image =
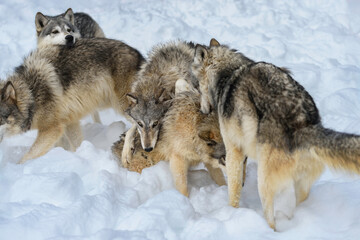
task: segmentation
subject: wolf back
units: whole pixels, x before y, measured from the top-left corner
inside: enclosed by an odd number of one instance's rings
[[[312,184],[321,174],[326,164],[336,169],[349,171],[360,174],[360,136],[336,132],[332,130],[323,128],[318,110],[312,98],[301,85],[294,80],[286,69],[277,67],[268,63],[252,61],[236,51],[217,43],[213,47],[197,46],[192,69],[199,80],[201,95],[201,110],[206,113],[213,107],[218,113],[221,133],[226,147],[226,164],[229,186],[229,202],[234,208],[238,206],[241,190],[241,186],[238,180],[242,172],[241,158],[246,155],[258,161],[258,177],[259,191],[266,219],[271,227],[275,228],[274,200],[276,195],[287,189],[295,188],[296,200],[294,207],[307,198]]]
[[[10,135],[22,132],[29,129],[20,129],[21,122],[30,122],[30,128],[39,129],[38,136],[30,150],[24,157],[22,161],[40,156],[48,151],[60,137],[64,129],[77,122],[84,116],[99,108],[111,107],[123,114],[129,105],[126,96],[144,59],[137,50],[119,41],[107,39],[79,39],[71,49],[65,46],[54,46],[35,50],[24,60],[24,64],[15,69],[15,73],[8,78],[6,82],[2,83],[2,99],[1,103],[8,107],[15,106],[20,111],[13,111],[9,114],[1,116],[3,120],[3,135]],[[10,116],[13,121],[8,121]]]

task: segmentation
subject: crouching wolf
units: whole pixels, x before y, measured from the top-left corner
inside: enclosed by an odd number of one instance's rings
[[[75,13],[75,15],[70,7],[65,13],[55,16],[47,16],[38,11],[35,17],[35,23],[37,35],[37,40],[39,48],[44,45],[64,45],[71,46],[75,43],[78,38],[104,38],[105,36],[102,30],[95,20],[92,19],[88,14],[84,13]]]
[[[170,100],[174,97],[176,81],[181,79],[189,83],[189,86],[192,86],[192,75],[190,69],[191,64],[193,59],[195,46],[191,43],[179,41],[168,43],[164,45],[160,45],[154,48],[149,55],[147,63],[143,65],[139,73],[136,81],[133,85],[128,95],[129,99],[132,103],[126,113],[131,117],[133,124],[129,131],[126,134],[122,158],[123,167],[130,161],[134,145],[134,135],[137,129],[140,135],[141,143],[144,150],[150,152],[155,148],[162,122],[162,118],[170,106]]]
[[[159,138],[156,147],[150,152],[143,150],[140,143],[139,134],[135,134],[135,143],[133,155],[131,160],[127,165],[128,169],[140,172],[144,168],[153,165],[162,160],[170,161],[170,167],[176,188],[184,195],[188,197],[187,178],[188,168],[203,162],[207,168],[211,176],[217,184],[222,185],[226,184],[221,168],[225,166],[225,149],[221,137],[216,116],[215,114],[206,115],[200,112],[200,97],[198,93],[188,92],[183,92],[176,95],[172,101],[172,105],[163,117],[163,124],[159,134]],[[123,147],[124,137],[112,145],[112,153],[120,160],[121,154]]]
[[[312,184],[322,172],[325,164],[335,169],[341,169],[360,174],[360,136],[332,131],[322,126],[318,110],[312,98],[306,90],[292,78],[287,70],[264,62],[254,62],[235,50],[230,49],[226,46],[221,46],[215,39],[209,47],[197,45],[192,70],[199,80],[199,85],[201,93],[201,109],[205,114],[213,107],[218,113],[220,129],[226,149],[226,166],[228,179],[229,201],[232,206],[238,207],[241,188],[239,181],[242,171],[242,161],[246,155],[258,161],[258,187],[265,217],[270,227],[275,228],[274,198],[283,191],[287,189],[295,189],[293,208],[299,203],[306,199]]]
[[[176,94],[171,106],[164,116],[163,121],[163,126],[160,130],[158,142],[156,148],[150,152],[143,150],[141,146],[139,133],[135,134],[135,143],[133,155],[131,160],[127,166],[129,170],[140,172],[145,168],[153,165],[162,160],[169,161],[172,174],[176,187],[182,194],[188,196],[187,181],[187,173],[189,167],[203,162],[208,170],[210,175],[218,185],[226,185],[223,174],[225,167],[225,148],[220,133],[217,116],[214,112],[208,115],[201,113],[200,108],[200,94],[196,91],[187,91],[191,87],[186,83],[181,83],[181,88],[177,81]],[[120,160],[125,138],[123,134],[120,139],[112,145],[112,153]],[[244,184],[245,178],[245,167],[242,181]],[[244,166],[246,166],[246,158],[244,158]]]
[[[14,73],[1,83],[0,90],[1,95],[0,104],[0,137],[21,133],[31,129],[38,129],[38,134],[34,143],[22,159],[21,163],[44,154],[55,144],[64,133],[75,149],[80,143],[82,138],[79,120],[84,116],[99,108],[112,107],[122,114],[129,106],[126,96],[134,79],[136,74],[144,60],[141,54],[135,49],[119,41],[101,38],[79,39],[71,49],[65,46],[54,46],[46,48],[39,48],[31,53],[24,59],[24,63],[15,69]]]

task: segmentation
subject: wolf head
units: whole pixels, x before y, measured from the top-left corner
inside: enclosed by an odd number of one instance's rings
[[[194,60],[192,66],[192,71],[194,75],[199,81],[199,87],[201,94],[201,111],[204,113],[209,113],[212,108],[216,107],[215,104],[216,102],[214,97],[215,95],[214,91],[216,90],[216,80],[224,75],[232,74],[233,71],[237,69],[241,66],[253,62],[253,61],[246,57],[242,54],[233,49],[231,49],[225,45],[220,45],[218,41],[214,39],[211,39],[209,47],[202,45],[196,45]]]
[[[39,12],[36,14],[35,21],[36,28],[38,40],[38,46],[49,45],[64,45],[71,46],[75,43],[76,39],[81,37],[80,33],[74,24],[74,16],[73,12],[70,7],[66,12],[60,15],[56,16],[46,16]]]
[[[225,146],[222,139],[219,126],[217,115],[213,112],[208,115],[205,116],[199,125],[197,129],[197,131],[198,137],[204,141],[203,144],[205,148],[205,152],[208,153],[210,159],[211,158],[216,159],[219,163],[220,164],[224,166],[225,164],[225,159],[226,153]]]
[[[128,99],[131,103],[130,107],[127,111],[128,115],[132,118],[136,125],[139,133],[140,134],[141,144],[144,150],[148,152],[152,151],[154,148],[158,139],[160,129],[162,124],[162,120],[167,110],[169,109],[171,102],[163,89],[152,98],[148,99],[144,99],[140,96],[138,96],[134,93],[127,94]]]
[[[6,83],[1,83],[0,88],[1,88],[0,93],[0,141],[2,141],[5,136],[9,136],[21,133],[29,129],[31,124],[25,124],[26,118],[20,110],[19,106],[19,102],[16,91],[11,81],[7,81]]]
[[[209,48],[203,45],[197,45],[195,51],[194,61],[192,65],[192,71],[195,76],[199,82],[199,87],[201,94],[201,111],[206,114],[210,113],[211,109],[214,105],[210,96],[210,90],[209,81],[213,76],[215,72],[211,71],[213,59],[212,47],[216,47],[220,46],[219,42],[215,39],[211,39]]]

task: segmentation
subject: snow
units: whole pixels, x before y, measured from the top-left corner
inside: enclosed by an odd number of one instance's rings
[[[139,174],[120,167],[111,155],[110,146],[130,124],[111,110],[105,110],[100,113],[103,124],[94,124],[89,116],[82,121],[85,139],[76,152],[68,152],[60,148],[54,148],[45,155],[21,165],[15,164],[29,148],[37,135],[35,131],[5,139],[0,145],[0,239],[197,239],[287,239],[360,239],[360,177],[343,173],[335,173],[327,170],[314,185],[307,200],[297,207],[291,220],[284,219],[280,224],[279,233],[270,229],[264,219],[256,183],[256,163],[250,162],[248,166],[247,178],[238,210],[228,206],[227,187],[216,185],[202,168],[190,172],[190,198],[185,197],[175,190],[167,162],[161,162]],[[22,60],[36,45],[34,17],[38,11],[51,15],[59,14],[71,6],[74,11],[88,12],[100,25],[108,38],[121,39],[145,54],[157,43],[178,39],[207,43],[212,37],[239,50],[254,60],[265,61],[290,68],[294,77],[310,92],[318,106],[325,126],[341,131],[360,134],[360,2],[356,0],[338,0],[268,1],[236,0],[172,1],[143,0],[103,1],[86,0],[72,1],[51,1],[1,0],[0,5],[0,78],[5,79]]]

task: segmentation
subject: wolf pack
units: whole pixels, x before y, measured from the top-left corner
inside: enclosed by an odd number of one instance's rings
[[[161,161],[168,161],[175,187],[182,195],[189,196],[187,175],[190,167],[202,163],[216,184],[228,186],[229,206],[238,207],[242,188],[245,183],[247,157],[258,163],[258,190],[265,218],[270,227],[276,230],[277,214],[274,209],[275,200],[284,192],[291,190],[295,196],[293,202],[287,203],[292,206],[292,211],[284,213],[290,220],[296,206],[308,197],[311,186],[322,173],[325,167],[360,175],[360,136],[336,131],[322,127],[319,112],[312,97],[298,82],[293,79],[289,70],[269,63],[253,61],[238,51],[213,39],[207,44],[176,40],[154,46],[145,59],[138,50],[121,41],[106,38],[98,23],[85,13],[74,13],[70,7],[65,13],[55,16],[48,16],[38,12],[35,17],[37,48],[31,52],[6,80],[0,81],[0,139],[34,129],[38,130],[36,139],[19,163],[42,156],[55,146],[74,152],[83,140],[80,119],[90,114],[95,122],[101,122],[98,111],[107,108],[112,108],[133,124],[110,148],[120,166],[139,172]]]

